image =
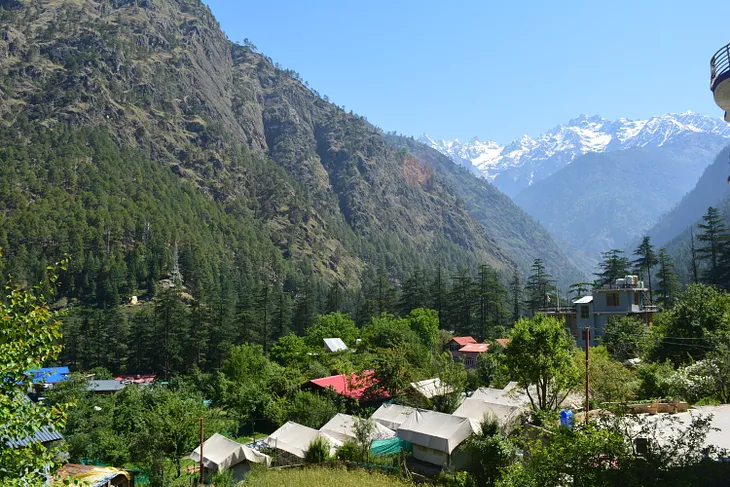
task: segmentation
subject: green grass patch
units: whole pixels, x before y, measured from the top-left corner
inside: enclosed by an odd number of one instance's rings
[[[392,475],[387,475],[377,472],[357,469],[309,467],[307,468],[294,468],[274,470],[254,469],[247,478],[246,485],[253,487],[344,487],[409,487],[415,485],[411,483]]]

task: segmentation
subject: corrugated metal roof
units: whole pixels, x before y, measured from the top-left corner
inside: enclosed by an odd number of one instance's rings
[[[593,301],[593,296],[584,296],[574,301],[574,304],[585,304],[589,303]]]
[[[461,346],[464,346],[470,343],[476,343],[476,341],[473,337],[469,336],[464,336],[460,337],[453,337],[452,340]]]
[[[90,380],[88,386],[88,390],[95,392],[114,392],[119,391],[125,388],[127,385],[120,380]]]
[[[489,343],[471,343],[473,344],[468,344],[460,348],[458,352],[467,353],[483,353],[489,350]]]
[[[371,370],[367,370],[359,374],[352,374],[348,376],[344,374],[310,380],[309,383],[325,389],[332,389],[339,394],[347,397],[353,399],[361,400],[366,398],[366,394],[370,388],[377,384],[377,379],[374,378],[374,372]],[[390,397],[385,391],[380,391],[379,397]]]
[[[9,440],[5,443],[12,448],[22,448],[38,442],[42,443],[46,443],[63,439],[63,436],[52,426],[47,426],[38,431],[32,436],[18,440]]]
[[[333,352],[346,351],[348,348],[341,338],[324,338],[325,347],[329,352]]]

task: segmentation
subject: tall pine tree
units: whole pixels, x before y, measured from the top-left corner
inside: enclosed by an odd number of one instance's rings
[[[657,275],[658,279],[659,303],[664,309],[671,307],[676,294],[681,289],[675,271],[673,262],[671,258],[668,254],[666,248],[660,248],[658,256],[658,268]]]
[[[612,283],[617,279],[629,274],[630,263],[629,259],[623,255],[625,253],[621,250],[613,249],[602,253],[603,261],[599,264],[600,272],[593,275],[597,276],[598,285],[602,285]]]
[[[550,301],[549,295],[556,289],[553,284],[552,277],[546,270],[543,260],[539,258],[534,261],[531,270],[531,274],[528,278],[525,288],[526,294],[526,298],[525,303],[533,315],[541,308],[547,307]]]
[[[711,284],[720,284],[720,277],[722,273],[720,266],[720,258],[727,243],[728,239],[728,235],[727,226],[724,219],[716,208],[710,206],[703,218],[703,222],[697,225],[701,232],[698,236],[698,241],[702,244],[697,250],[698,259],[705,262],[706,268],[704,279]]]
[[[653,303],[652,284],[652,269],[659,263],[649,236],[644,236],[642,242],[634,252],[634,255],[638,257],[632,262],[642,277],[646,276],[648,282],[650,302],[651,300]]]

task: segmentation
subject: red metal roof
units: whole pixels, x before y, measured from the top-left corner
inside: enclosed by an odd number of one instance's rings
[[[462,347],[468,344],[474,343],[478,343],[477,342],[473,337],[469,336],[464,336],[462,337],[454,337],[453,336],[452,341],[454,341]]]
[[[500,344],[503,348],[507,348],[507,347],[509,344],[511,339],[509,338],[499,338],[501,339],[496,339],[496,342]]]
[[[373,370],[367,370],[359,374],[355,374],[347,375],[343,374],[316,379],[310,380],[310,383],[322,388],[328,388],[333,390],[337,393],[351,399],[359,400],[363,399],[368,391],[377,381],[373,376]],[[381,398],[389,396],[384,390],[377,395]]]
[[[483,353],[487,351],[489,347],[489,343],[471,343],[466,345],[459,349],[459,352],[466,353],[470,352],[473,353]]]

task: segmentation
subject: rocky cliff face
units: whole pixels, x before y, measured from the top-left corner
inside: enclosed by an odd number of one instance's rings
[[[203,191],[219,201],[241,200],[273,235],[285,258],[312,261],[314,272],[330,279],[355,282],[367,263],[382,261],[402,273],[411,266],[445,258],[454,265],[485,263],[501,269],[512,266],[512,261],[464,206],[457,193],[418,158],[386,142],[380,132],[361,118],[326,102],[301,82],[297,74],[277,67],[268,57],[228,41],[207,7],[197,0],[28,1],[14,2],[4,0],[0,33],[0,113],[3,125],[53,129],[58,126],[106,126],[120,145],[138,147],[154,160],[171,167],[182,178],[193,181]],[[247,154],[264,154],[263,163]]]

